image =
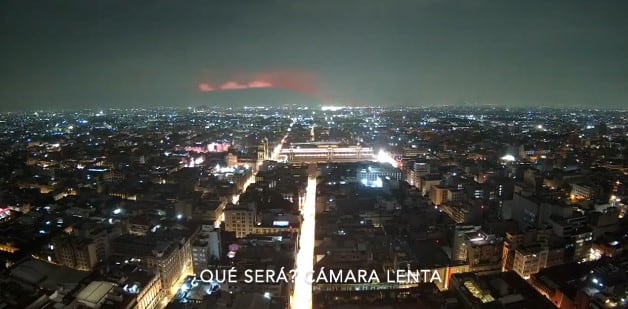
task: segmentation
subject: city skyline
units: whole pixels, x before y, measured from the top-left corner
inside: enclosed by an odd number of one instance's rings
[[[2,3],[4,49],[0,53],[4,69],[0,75],[0,111],[67,110],[125,107],[144,108],[154,106],[182,107],[214,104],[213,90],[239,90],[245,88],[272,88],[294,92],[327,105],[370,106],[429,106],[470,104],[488,104],[500,106],[530,106],[620,108],[627,104],[628,64],[626,60],[628,22],[622,17],[628,6],[624,1],[587,2],[583,1],[535,1],[523,3],[512,1],[481,1],[465,2],[425,0],[384,3],[373,1],[357,1],[302,3],[275,1],[252,3],[190,1],[185,4],[159,1],[129,3],[121,1],[43,3],[30,1],[7,1]]]
[[[628,307],[627,271],[628,225],[628,171],[626,161],[628,111],[501,108],[486,106],[454,106],[434,108],[383,108],[335,107],[317,108],[291,107],[114,109],[0,114],[0,294],[0,308],[40,308],[83,305],[93,308],[200,308],[213,306],[235,308],[336,308],[347,305],[369,308],[404,306],[411,308],[590,308],[583,303],[607,309]]]
[[[494,309],[605,309],[628,308],[628,23],[627,0],[388,0],[240,1],[218,0],[72,0],[56,1],[8,0],[0,2],[0,308],[268,309],[383,308]]]

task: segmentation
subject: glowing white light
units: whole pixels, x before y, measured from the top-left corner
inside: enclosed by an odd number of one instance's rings
[[[387,163],[391,164],[394,168],[398,167],[398,163],[397,162],[390,154],[382,149],[381,148],[378,154],[377,153],[376,160],[380,163]]]
[[[117,214],[116,215],[121,213],[122,210],[120,208],[116,208],[113,212],[113,214]]]
[[[340,106],[322,106],[321,109],[323,111],[336,111],[341,110],[344,108]]]
[[[303,220],[301,227],[300,246],[296,261],[297,273],[295,280],[294,292],[291,299],[291,308],[306,309],[312,308],[312,286],[310,280],[307,279],[307,272],[311,272],[314,265],[313,261],[315,236],[315,207],[316,189],[317,181],[315,176],[311,175],[308,179],[305,202],[302,210]]]
[[[373,185],[373,186],[379,188],[383,187],[383,182],[381,178],[379,177],[378,176]]]
[[[515,157],[512,155],[508,154],[502,157],[501,158],[502,161],[506,161],[510,162],[515,161]]]
[[[273,226],[285,227],[290,225],[289,221],[281,220],[276,220],[278,221],[273,221]]]

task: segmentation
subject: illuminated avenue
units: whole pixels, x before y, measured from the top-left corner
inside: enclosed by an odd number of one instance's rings
[[[301,227],[301,232],[299,240],[299,248],[296,260],[296,268],[297,274],[294,284],[294,291],[291,300],[292,308],[312,308],[312,294],[311,273],[309,279],[307,274],[314,269],[314,262],[315,226],[315,207],[317,180],[316,164],[310,164],[308,168],[308,181],[306,190],[305,203],[302,210],[303,221]]]

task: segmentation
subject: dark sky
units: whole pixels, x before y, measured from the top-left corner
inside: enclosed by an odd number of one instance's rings
[[[65,109],[127,106],[189,106],[210,94],[202,92],[229,82],[241,83],[262,82],[316,96],[331,103],[362,105],[418,105],[459,104],[465,101],[490,104],[624,107],[628,100],[628,1],[584,1],[566,0],[513,1],[377,0],[255,1],[93,0],[2,0],[0,4],[0,110]]]

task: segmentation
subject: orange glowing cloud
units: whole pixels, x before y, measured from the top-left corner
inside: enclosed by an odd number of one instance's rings
[[[325,94],[321,90],[319,79],[317,75],[309,72],[295,71],[270,71],[266,72],[253,73],[249,75],[250,79],[266,81],[272,84],[274,88],[284,89],[294,91],[309,96],[319,98],[324,98]]]
[[[263,81],[257,80],[254,81],[249,83],[248,82],[248,87],[251,88],[272,88],[273,86],[271,83]]]
[[[197,88],[202,92],[221,91],[228,91],[261,88],[271,88],[288,90],[326,101],[331,101],[331,95],[323,90],[318,74],[306,71],[290,70],[271,70],[273,71],[251,72],[235,72],[222,77],[214,76],[205,76],[204,79],[211,81],[213,85],[221,85],[215,87],[206,82],[200,83]]]
[[[215,90],[210,84],[206,83],[199,83],[198,86],[198,90],[202,92],[210,92]]]
[[[248,85],[239,83],[234,81],[230,81],[221,85],[220,88],[222,90],[234,90],[245,89],[249,88]]]

